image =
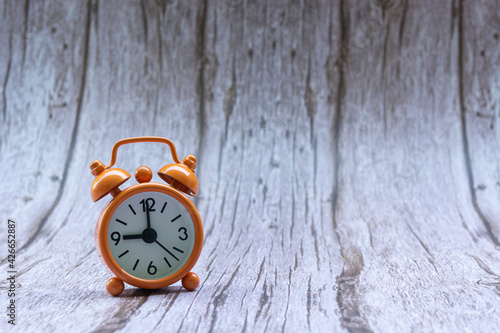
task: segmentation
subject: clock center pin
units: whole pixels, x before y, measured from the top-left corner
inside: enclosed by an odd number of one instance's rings
[[[151,228],[144,230],[142,235],[143,239],[146,243],[151,243],[155,242],[157,238],[157,234],[155,230]]]

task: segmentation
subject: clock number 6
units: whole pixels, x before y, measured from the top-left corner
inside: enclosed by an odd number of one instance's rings
[[[179,236],[179,239],[183,241],[187,240],[188,236],[187,231],[187,229],[183,227],[179,228],[178,232],[181,232],[182,230],[184,238],[181,236]]]
[[[115,246],[118,245],[119,241],[120,241],[121,237],[120,233],[116,232],[113,232],[110,237],[111,237],[112,240],[115,241]]]
[[[157,269],[156,266],[153,265],[153,261],[151,261],[148,267],[148,273],[151,275],[153,275],[157,273]]]

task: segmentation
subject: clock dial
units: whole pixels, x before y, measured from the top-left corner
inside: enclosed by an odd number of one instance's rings
[[[108,244],[112,255],[117,264],[130,274],[138,278],[154,280],[163,278],[171,275],[181,268],[187,261],[192,253],[195,241],[195,234],[193,222],[186,208],[174,198],[164,193],[151,191],[139,193],[127,199],[115,210],[109,223],[107,234]]]

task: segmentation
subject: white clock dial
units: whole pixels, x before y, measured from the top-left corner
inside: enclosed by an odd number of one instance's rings
[[[144,192],[134,195],[122,202],[113,214],[108,226],[107,237],[109,246],[112,256],[119,266],[130,274],[138,278],[154,280],[163,278],[171,275],[181,268],[188,260],[193,250],[195,238],[194,224],[186,208],[174,198],[164,193],[150,191],[152,192]]]

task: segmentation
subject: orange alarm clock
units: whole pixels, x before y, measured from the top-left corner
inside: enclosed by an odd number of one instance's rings
[[[170,285],[182,279],[182,285],[188,290],[195,290],[199,284],[199,277],[191,271],[200,256],[203,243],[203,228],[200,216],[196,208],[186,195],[195,196],[198,191],[198,180],[194,173],[197,161],[196,156],[188,155],[180,162],[174,144],[168,139],[160,137],[134,137],[118,141],[113,145],[110,164],[106,166],[98,160],[91,162],[90,169],[95,177],[91,189],[91,199],[95,202],[110,194],[113,198],[103,210],[97,222],[95,233],[96,245],[99,255],[107,266],[116,277],[109,279],[106,285],[107,291],[115,297],[124,291],[124,282],[137,287],[148,289],[156,289]],[[135,177],[139,184],[133,185],[121,191],[118,187],[131,177],[127,171],[117,168],[110,168],[115,164],[118,148],[123,145],[138,142],[158,142],[167,144],[170,148],[172,157],[175,163],[163,166],[158,172],[159,177],[168,184],[151,182],[152,170],[143,165],[136,170]]]

